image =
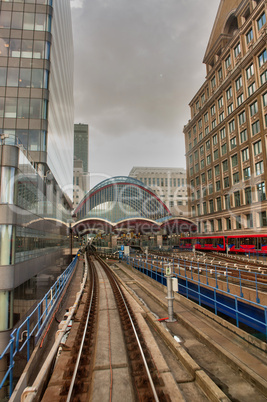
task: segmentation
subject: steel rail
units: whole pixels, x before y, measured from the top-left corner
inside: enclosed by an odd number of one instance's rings
[[[82,351],[84,344],[87,331],[89,320],[91,313],[92,304],[95,290],[96,273],[95,268],[92,271],[93,275],[92,276],[92,280],[91,295],[89,307],[88,311],[84,330],[77,358],[69,389],[67,397],[66,402],[70,402],[72,397],[73,392],[79,366],[82,354]],[[92,266],[94,264],[90,264],[92,268]]]
[[[109,276],[111,276],[119,292],[125,307],[132,326],[137,342],[142,358],[146,371],[152,391],[156,402],[159,402],[159,400],[153,380],[151,376],[149,368],[144,354],[143,349],[136,330],[131,314],[129,310],[123,294],[117,280],[110,270],[103,261],[99,260],[102,266],[106,272],[108,271]]]

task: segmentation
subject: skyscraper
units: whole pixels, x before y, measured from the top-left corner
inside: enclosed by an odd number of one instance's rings
[[[225,234],[266,233],[267,225],[266,174],[267,170],[266,149],[267,117],[267,58],[266,41],[267,37],[266,22],[266,2],[262,0],[221,0],[204,58],[207,74],[205,81],[190,102],[191,119],[184,128],[187,164],[187,178],[189,189],[189,210],[198,223],[199,233]]]
[[[70,218],[71,204],[68,194],[72,198],[73,172],[73,49],[70,0],[7,0],[0,3],[0,131],[1,138],[0,155],[0,263],[1,273],[0,296],[1,309],[0,324],[0,349],[5,346],[11,329],[43,295],[45,289],[44,282],[49,274],[52,278],[58,274],[57,260],[62,254],[63,249],[68,246],[68,222]],[[40,287],[40,279],[43,274],[43,281]]]
[[[88,125],[79,123],[74,125],[74,157],[77,159],[82,160],[83,164],[83,171],[88,174],[88,164],[89,138]]]

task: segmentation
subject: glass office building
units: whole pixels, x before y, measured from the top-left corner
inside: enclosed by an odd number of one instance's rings
[[[63,251],[68,245],[68,225],[72,203],[68,197],[72,197],[73,151],[73,49],[70,0],[6,0],[0,2],[0,185],[0,267],[1,273],[0,296],[0,352],[5,345],[12,327],[21,320],[43,294],[45,289],[44,281],[48,276],[51,281],[58,275],[59,266],[54,262],[62,256]]]

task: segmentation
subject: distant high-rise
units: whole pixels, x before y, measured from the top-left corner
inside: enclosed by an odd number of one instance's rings
[[[88,166],[89,138],[88,125],[79,123],[74,125],[74,158],[81,160],[82,160],[83,164],[83,171],[87,173],[88,173]]]
[[[187,165],[187,181],[189,186],[189,208],[193,218],[197,221],[199,233],[228,234],[266,233],[267,225],[266,176],[267,169],[266,149],[267,120],[267,50],[266,46],[267,32],[266,16],[267,10],[266,0],[221,0],[204,58],[207,74],[203,84],[190,102],[191,118],[184,128]]]

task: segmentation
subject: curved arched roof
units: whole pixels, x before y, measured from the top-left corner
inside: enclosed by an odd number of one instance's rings
[[[76,217],[80,220],[87,218],[99,218],[107,220],[112,224],[127,219],[133,219],[141,218],[150,219],[156,221],[161,221],[172,216],[166,205],[155,195],[151,189],[140,181],[130,177],[124,176],[119,176],[104,180],[89,191],[75,210]]]

